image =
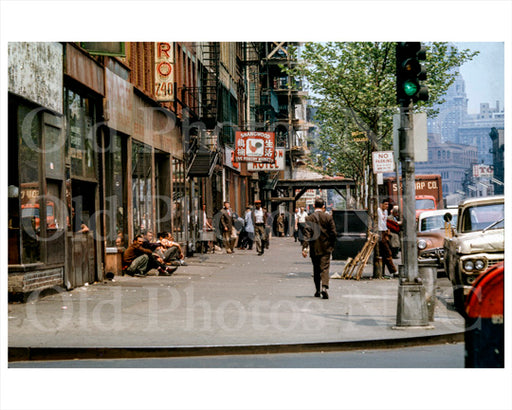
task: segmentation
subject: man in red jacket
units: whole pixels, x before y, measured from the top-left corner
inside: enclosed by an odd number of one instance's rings
[[[306,223],[304,229],[304,240],[302,246],[302,256],[307,258],[308,248],[313,265],[314,281],[316,291],[314,297],[321,297],[324,299],[328,299],[329,278],[330,262],[332,252],[333,252],[336,239],[336,230],[334,221],[331,215],[325,212],[325,205],[324,200],[316,197],[314,206],[316,211],[306,217]],[[321,285],[322,291],[319,290]]]

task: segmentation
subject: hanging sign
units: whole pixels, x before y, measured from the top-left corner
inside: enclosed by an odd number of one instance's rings
[[[247,132],[237,131],[235,139],[235,162],[254,162],[258,163],[265,162],[274,162],[275,150],[275,134],[272,132],[263,132],[249,131]]]

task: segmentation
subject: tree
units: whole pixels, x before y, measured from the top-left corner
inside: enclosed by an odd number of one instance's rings
[[[364,180],[365,168],[370,165],[369,156],[371,151],[389,149],[392,144],[392,115],[398,112],[395,87],[395,43],[375,42],[330,42],[326,43],[306,43],[300,54],[299,63],[291,69],[282,68],[295,77],[304,77],[312,93],[313,102],[318,108],[315,120],[320,124],[319,139],[316,145],[320,151],[331,157],[330,165],[325,169],[331,174],[342,174],[360,180]],[[445,102],[442,98],[458,73],[456,69],[465,62],[470,60],[478,53],[459,49],[446,43],[427,43],[427,58],[425,65],[428,77],[426,83],[429,89],[429,102],[418,102],[417,110],[426,111],[428,116],[434,116],[438,113],[431,106]],[[363,136],[368,137],[369,144],[361,141]]]
[[[300,53],[297,65],[290,69],[283,68],[292,76],[305,79],[311,91],[313,102],[317,107],[316,119],[320,128],[316,147],[324,156],[329,156],[331,160],[325,170],[330,174],[352,177],[361,186],[369,186],[369,197],[366,197],[365,189],[360,190],[362,203],[368,204],[374,227],[376,223],[377,205],[377,185],[372,171],[371,152],[378,150],[388,150],[392,145],[392,116],[400,111],[396,102],[395,51],[396,43],[386,42],[328,42],[326,43],[306,43]],[[438,113],[432,108],[434,104],[444,103],[443,96],[458,74],[456,69],[479,53],[468,49],[460,50],[450,44],[437,42],[426,44],[427,58],[424,63],[427,73],[427,84],[429,91],[429,101],[417,103],[415,110],[426,111],[428,116],[434,116]],[[368,142],[361,141],[361,136],[366,137]],[[316,155],[310,160],[315,161]]]

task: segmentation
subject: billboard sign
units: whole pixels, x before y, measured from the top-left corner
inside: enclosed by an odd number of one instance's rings
[[[285,152],[284,148],[275,148],[275,158],[274,162],[270,163],[266,162],[259,163],[255,162],[247,162],[247,171],[279,171],[285,169]]]
[[[477,178],[482,177],[493,177],[494,175],[493,166],[481,164],[476,164],[478,165],[473,165],[473,177]]]
[[[275,154],[275,132],[263,132],[249,131],[245,132],[237,130],[235,140],[235,162],[247,162],[260,163],[264,162],[273,163]]]

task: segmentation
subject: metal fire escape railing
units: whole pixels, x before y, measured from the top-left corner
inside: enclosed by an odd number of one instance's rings
[[[220,55],[220,42],[208,42],[203,49],[203,56],[204,70],[202,70],[201,76],[202,110],[203,108],[202,116],[207,124],[207,128],[212,129],[217,124],[219,109],[219,100],[218,96],[219,90],[219,77]]]

